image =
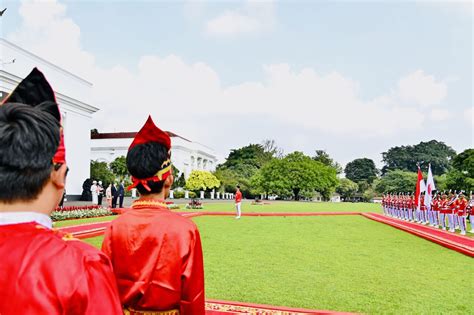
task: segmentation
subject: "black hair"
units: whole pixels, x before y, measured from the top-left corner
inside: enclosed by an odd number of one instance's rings
[[[169,157],[167,148],[162,144],[155,142],[149,142],[147,143],[137,145],[128,152],[126,159],[127,167],[130,174],[137,179],[145,179],[153,176],[160,170],[162,165]],[[136,187],[139,192],[144,195],[155,193],[159,193],[162,191],[164,184],[164,180],[155,182],[150,180],[147,184],[152,191],[148,191],[142,184],[138,184]]]
[[[240,189],[240,185],[235,186],[239,189]]]
[[[40,107],[32,107],[28,105],[17,103],[7,103],[0,106],[0,201],[10,203],[17,201],[27,201],[35,199],[41,192],[48,180],[53,169],[52,159],[59,145],[59,122],[55,117]]]

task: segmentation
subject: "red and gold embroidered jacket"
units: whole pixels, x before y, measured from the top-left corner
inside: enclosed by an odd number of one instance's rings
[[[15,314],[62,314],[66,315],[81,314],[123,314],[112,269],[109,259],[102,253],[84,242],[68,237],[62,233],[48,229],[35,222],[5,225],[0,226],[0,255],[1,259],[0,268],[0,314],[4,315]]]
[[[121,300],[124,306],[139,310],[151,310],[162,311],[174,309],[179,309],[182,314],[205,315],[204,294],[204,278],[202,248],[199,231],[196,226],[191,220],[169,210],[163,201],[148,200],[148,201],[139,200],[132,205],[132,209],[128,210],[112,223],[106,231],[102,249],[111,259],[116,277]]]

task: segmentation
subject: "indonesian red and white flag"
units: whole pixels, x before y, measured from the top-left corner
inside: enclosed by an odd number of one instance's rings
[[[431,165],[429,164],[427,179],[426,184],[426,192],[424,200],[424,203],[428,210],[431,210],[432,192],[436,189],[432,173],[431,169]]]
[[[416,187],[415,196],[415,204],[417,208],[417,210],[420,210],[420,205],[421,207],[420,200],[421,193],[425,191],[425,184],[422,173],[420,167],[418,167],[418,175]]]

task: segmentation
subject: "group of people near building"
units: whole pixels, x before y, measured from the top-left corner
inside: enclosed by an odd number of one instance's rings
[[[132,177],[132,184],[140,193],[140,198],[133,202],[131,209],[114,220],[106,231],[101,251],[67,234],[53,229],[50,214],[57,206],[63,194],[68,171],[60,111],[53,90],[41,72],[35,68],[0,105],[0,254],[2,261],[0,268],[0,315],[21,314],[125,314],[150,315],[205,314],[203,258],[199,231],[191,220],[169,210],[165,202],[173,181],[170,158],[171,140],[168,134],[159,129],[150,117],[130,145],[127,156],[127,168]]]
[[[382,201],[383,210],[385,215],[403,220],[417,223],[447,230],[454,233],[456,230],[460,230],[460,235],[465,235],[467,231],[474,234],[473,214],[474,216],[474,194],[471,192],[469,201],[463,192],[456,193],[451,191],[448,193],[443,192],[435,194],[429,199],[432,201],[425,205],[425,193],[421,193],[420,197],[416,201],[415,194],[405,194],[401,193],[395,194],[384,194]],[[469,217],[471,227],[469,230],[467,223]]]
[[[108,185],[108,187],[104,190],[102,185],[102,181],[98,181],[94,180],[92,184],[90,189],[92,197],[92,204],[101,206],[102,204],[104,193],[105,192],[105,195],[108,208],[117,208],[115,207],[123,208],[123,204],[125,195],[125,191],[124,182],[120,182],[118,186],[115,182]]]

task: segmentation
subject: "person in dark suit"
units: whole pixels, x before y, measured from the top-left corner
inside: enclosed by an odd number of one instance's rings
[[[111,189],[112,195],[112,208],[116,208],[117,202],[118,193],[117,192],[116,184],[115,181],[112,185]]]
[[[119,208],[123,208],[124,195],[125,191],[124,186],[124,181],[122,181],[119,185],[117,193],[119,200]]]

